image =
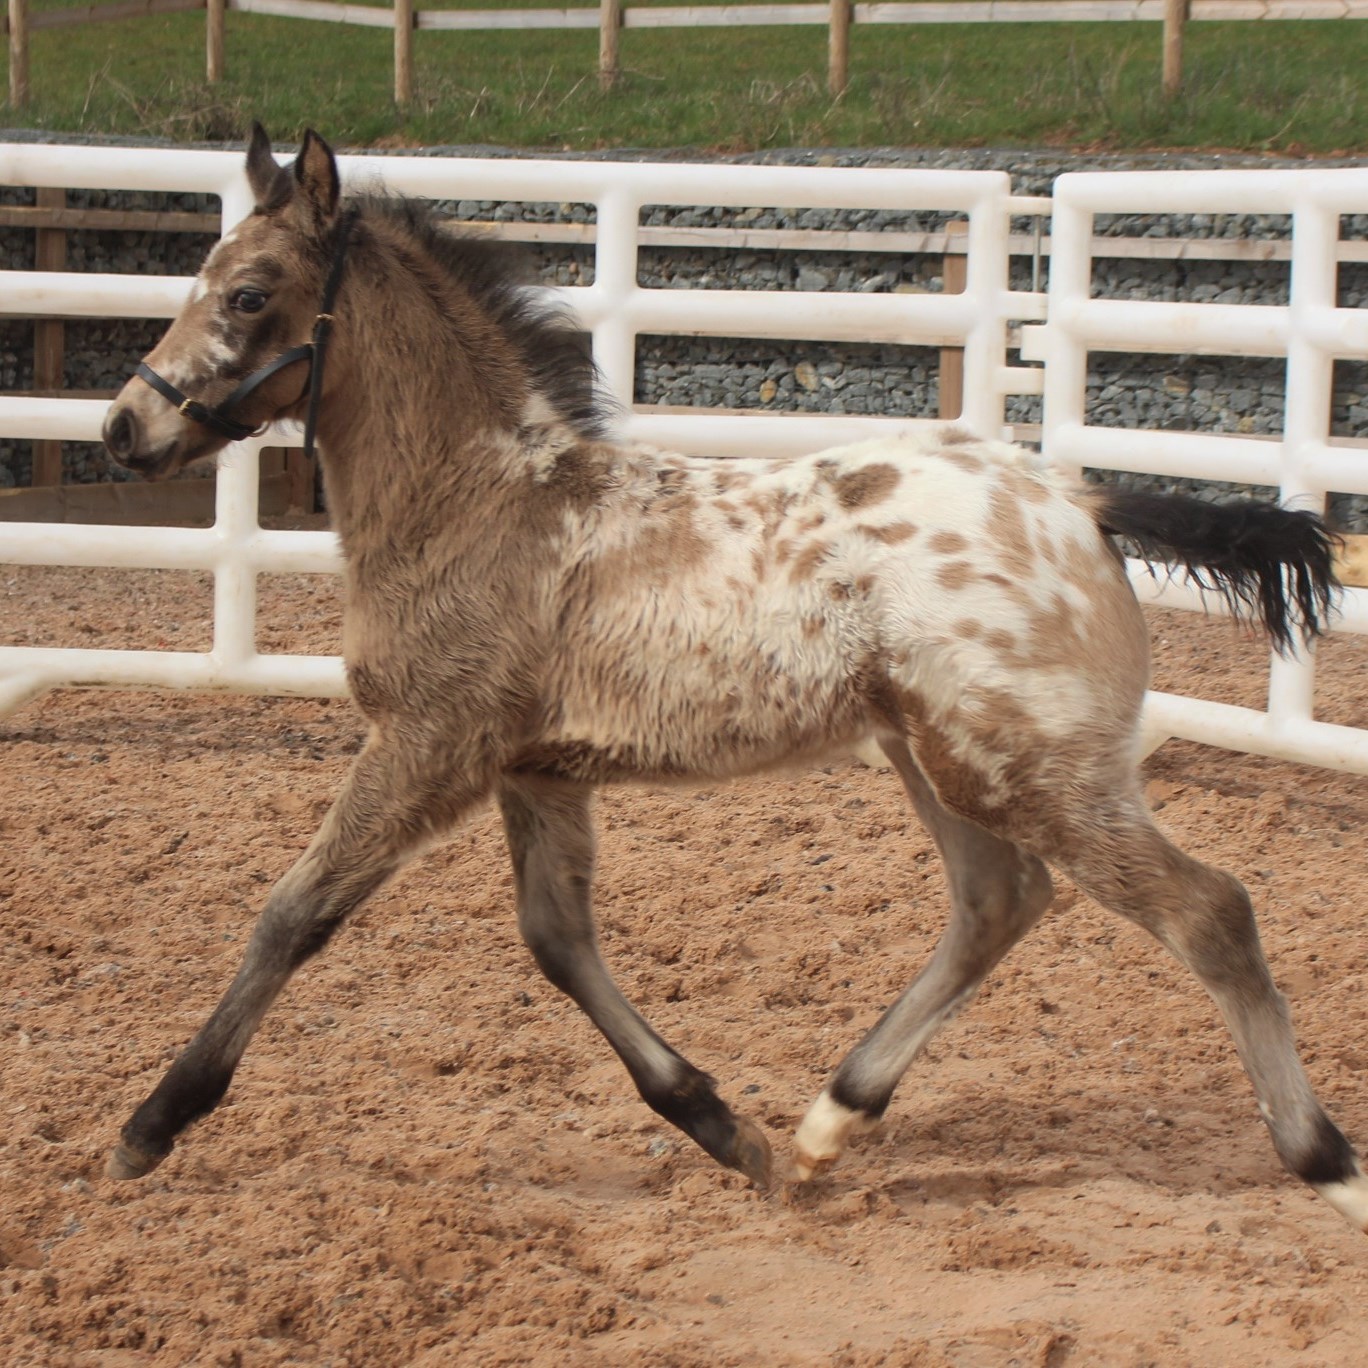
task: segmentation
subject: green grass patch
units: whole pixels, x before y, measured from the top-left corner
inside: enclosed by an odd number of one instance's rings
[[[1023,24],[857,27],[852,34],[851,89],[838,100],[826,94],[826,31],[819,27],[624,31],[622,79],[607,93],[596,82],[597,36],[593,30],[415,34],[415,101],[398,111],[392,100],[392,34],[383,30],[230,13],[227,22],[227,80],[213,88],[205,83],[203,17],[192,13],[38,32],[31,35],[31,106],[6,112],[7,125],[60,132],[140,134],[190,141],[236,138],[257,118],[282,140],[311,125],[342,146],[492,143],[523,148],[689,147],[734,151],[790,146],[1080,146],[1099,150],[1209,148],[1320,154],[1360,152],[1368,145],[1368,98],[1361,75],[1368,52],[1368,24],[1352,21],[1193,24],[1188,31],[1184,90],[1170,101],[1159,90],[1160,30],[1157,24]]]

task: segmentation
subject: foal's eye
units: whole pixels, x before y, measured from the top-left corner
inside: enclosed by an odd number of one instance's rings
[[[264,291],[248,287],[233,290],[228,297],[229,306],[234,310],[249,314],[258,312],[265,306],[268,297]]]

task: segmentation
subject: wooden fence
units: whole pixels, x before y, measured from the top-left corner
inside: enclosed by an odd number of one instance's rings
[[[699,6],[626,6],[622,0],[602,0],[596,5],[543,9],[415,10],[413,0],[393,0],[391,7],[312,0],[125,0],[30,14],[29,0],[8,0],[9,102],[14,109],[26,105],[30,95],[28,42],[31,31],[194,10],[206,11],[206,74],[211,83],[224,76],[224,16],[227,9],[245,13],[393,29],[394,39],[394,99],[401,108],[411,102],[413,86],[413,35],[417,30],[599,29],[599,84],[610,88],[619,73],[619,35],[622,28],[770,25],[822,25],[828,28],[828,86],[834,96],[847,89],[851,30],[854,25],[1009,22],[1158,22],[1162,24],[1162,82],[1166,94],[1175,94],[1181,85],[1184,30],[1187,20],[1287,20],[1368,18],[1368,0],[955,0],[914,3],[851,0]]]

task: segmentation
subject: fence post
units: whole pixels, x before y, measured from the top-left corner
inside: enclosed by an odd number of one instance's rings
[[[1163,23],[1163,68],[1162,72],[1163,92],[1166,97],[1173,97],[1178,93],[1182,82],[1183,47],[1185,26],[1188,16],[1188,0],[1165,0]]]
[[[28,29],[27,18],[28,0],[8,0],[9,51],[9,102],[12,108],[17,109],[27,105],[29,97]]]
[[[407,106],[412,98],[413,72],[413,47],[414,17],[413,0],[394,0],[394,60],[395,72],[394,83],[395,101],[401,108]]]
[[[623,0],[600,0],[599,43],[599,62],[598,75],[600,88],[608,91],[615,83],[619,74],[619,37],[623,21]]]
[[[830,0],[828,86],[830,96],[835,97],[845,94],[848,84],[849,52],[849,36],[852,17],[852,0]]]
[[[940,354],[938,392],[938,416],[943,420],[952,420],[961,417],[963,409],[964,366],[964,347],[942,347]],[[952,240],[965,238],[969,224],[963,220],[950,220],[944,225],[947,241],[942,270],[943,290],[944,294],[963,293],[967,283],[967,251],[951,251]]]
[[[222,80],[224,75],[224,30],[225,0],[207,0],[206,9],[206,74],[208,82],[216,83]]]
[[[64,322],[59,318],[41,318],[34,321],[34,360],[33,387],[35,391],[60,391],[64,385]],[[43,439],[33,441],[31,483],[33,487],[58,486],[62,483],[62,455],[60,441]],[[67,265],[66,232],[62,228],[40,227],[36,229],[35,270],[64,271]],[[37,191],[38,208],[61,209],[66,207],[66,190],[59,188],[40,187]]]

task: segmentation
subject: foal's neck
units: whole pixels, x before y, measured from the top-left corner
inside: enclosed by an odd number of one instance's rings
[[[384,546],[393,557],[439,527],[447,539],[480,532],[497,488],[517,480],[516,428],[526,386],[521,363],[494,323],[418,252],[397,250],[386,238],[386,225],[381,225],[345,285],[346,322],[338,328],[329,358],[318,428],[330,510],[349,560]]]

